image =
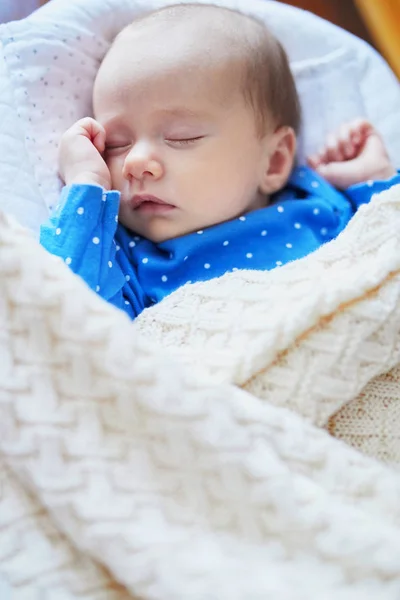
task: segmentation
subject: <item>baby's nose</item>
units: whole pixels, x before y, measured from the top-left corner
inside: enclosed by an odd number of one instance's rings
[[[163,173],[163,168],[160,160],[154,154],[149,147],[143,145],[139,146],[139,145],[132,148],[126,157],[123,169],[123,174],[126,179],[133,178],[141,181],[145,177],[149,177],[155,179],[157,179],[161,177]]]

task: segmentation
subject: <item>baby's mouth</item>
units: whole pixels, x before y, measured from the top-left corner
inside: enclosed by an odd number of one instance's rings
[[[170,211],[176,207],[157,197],[149,194],[137,194],[131,198],[130,204],[134,211],[141,212],[158,212],[156,213]]]

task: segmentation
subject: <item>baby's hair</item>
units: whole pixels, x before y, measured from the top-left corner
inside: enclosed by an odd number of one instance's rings
[[[290,126],[298,135],[301,123],[301,111],[300,102],[294,79],[289,64],[287,55],[282,45],[267,28],[264,23],[251,16],[256,26],[253,37],[247,36],[246,62],[244,86],[244,94],[254,109],[261,130],[264,130],[268,120],[272,118],[274,127]]]
[[[232,58],[240,62],[242,77],[241,86],[244,97],[254,110],[258,131],[263,134],[268,127],[278,128],[282,126],[289,126],[298,134],[301,122],[301,111],[299,98],[287,55],[282,45],[261,20],[233,9],[212,4],[183,3],[166,6],[140,15],[126,30],[143,20],[161,17],[173,23],[176,19],[195,18],[194,12],[208,9],[218,11],[210,20],[210,26],[215,25],[218,14],[223,20],[223,33],[232,52]]]

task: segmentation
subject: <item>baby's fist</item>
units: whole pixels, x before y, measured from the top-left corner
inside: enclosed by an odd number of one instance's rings
[[[371,180],[382,180],[391,178],[396,172],[391,162],[382,138],[377,130],[366,119],[357,119],[342,126],[337,133],[329,136],[325,146],[319,153],[309,158],[309,165],[334,186],[340,189],[345,189],[353,185]]]
[[[74,183],[95,184],[102,186],[108,191],[111,187],[111,178],[109,170],[102,156],[105,148],[106,133],[102,125],[92,118],[87,117],[78,121],[65,132],[61,139],[59,151],[59,173],[66,185],[70,185]]]

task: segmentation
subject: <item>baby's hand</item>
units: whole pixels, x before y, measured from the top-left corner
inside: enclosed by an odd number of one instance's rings
[[[357,119],[341,127],[337,133],[328,137],[326,145],[321,151],[308,159],[309,165],[334,186],[340,189],[345,189],[353,185],[371,180],[383,180],[388,179],[395,175],[396,171],[392,165],[383,141],[376,129],[366,119]]]
[[[77,122],[65,132],[61,139],[59,151],[59,173],[67,186],[73,183],[96,184],[101,186],[108,190],[111,188],[111,178],[109,170],[101,154],[104,152],[106,135],[104,128],[94,119],[88,117],[82,119]]]

